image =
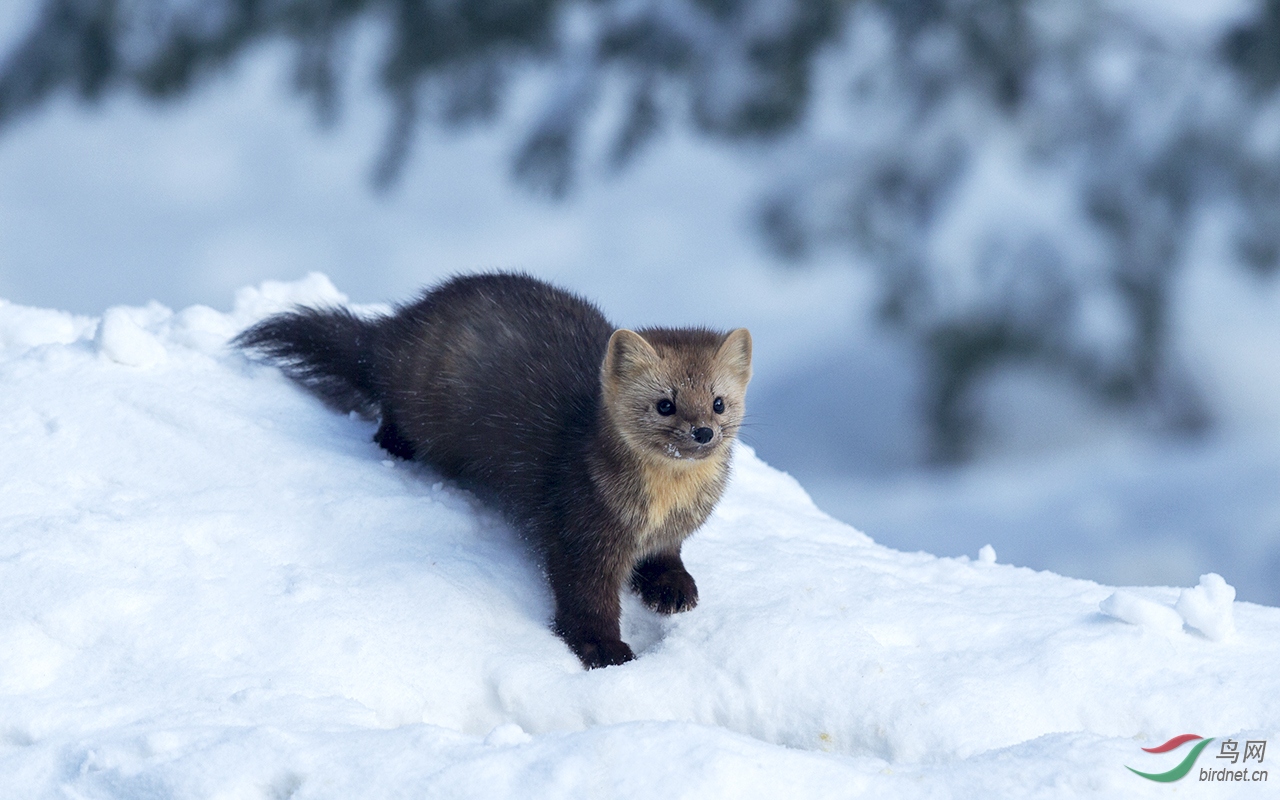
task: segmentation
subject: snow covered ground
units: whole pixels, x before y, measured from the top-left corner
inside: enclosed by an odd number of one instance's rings
[[[662,619],[627,598],[623,633],[641,656],[631,664],[587,673],[548,629],[550,594],[520,540],[501,520],[424,469],[390,460],[370,442],[371,424],[330,413],[275,372],[226,351],[225,340],[244,325],[293,302],[341,299],[319,276],[239,291],[234,310],[115,307],[96,318],[0,303],[0,662],[0,796],[17,798],[682,797],[1263,797],[1273,784],[1153,783],[1131,773],[1170,770],[1187,752],[1143,753],[1177,734],[1264,741],[1280,746],[1280,610],[1238,601],[1211,576],[1201,586],[1114,588],[1002,563],[992,549],[953,559],[892,550],[820,512],[797,483],[741,447],[728,496],[685,552],[702,592],[697,610]],[[1212,742],[1200,766],[1221,766]]]

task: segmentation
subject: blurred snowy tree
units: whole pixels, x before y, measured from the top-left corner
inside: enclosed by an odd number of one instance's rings
[[[567,0],[45,0],[36,24],[0,66],[0,126],[62,89],[92,101],[111,89],[131,87],[157,99],[181,94],[261,40],[284,37],[296,44],[295,88],[310,97],[322,122],[335,118],[350,42],[362,22],[380,24],[385,33],[379,78],[397,113],[375,176],[380,185],[394,181],[408,152],[415,125],[423,120],[447,125],[494,118],[514,77],[536,68],[551,77],[542,112],[513,161],[518,180],[558,197],[570,187],[579,134],[595,110],[603,82],[618,79],[629,97],[612,145],[612,162],[621,166],[658,130],[665,108],[660,96],[669,83],[686,87],[694,124],[704,132],[732,136],[773,134],[793,124],[807,105],[812,57],[821,43],[837,35],[841,4],[823,0],[658,0],[654,2]]]
[[[1211,208],[1233,213],[1241,260],[1260,271],[1274,271],[1280,245],[1280,0],[1268,0],[1253,14],[1171,24],[1163,8],[1124,0],[495,0],[45,0],[37,21],[0,67],[0,126],[64,89],[90,101],[123,86],[160,98],[180,95],[263,39],[284,38],[296,44],[295,86],[310,97],[322,122],[335,118],[351,38],[365,20],[384,30],[380,82],[396,113],[374,176],[382,186],[396,179],[420,122],[448,125],[492,119],[511,95],[512,78],[532,71],[542,77],[543,103],[512,163],[518,181],[556,197],[569,190],[587,129],[596,118],[616,119],[608,160],[625,165],[671,116],[713,136],[777,140],[793,164],[761,206],[760,227],[778,252],[796,257],[825,242],[854,247],[877,271],[884,315],[924,349],[930,366],[925,412],[939,460],[964,458],[976,431],[975,387],[997,367],[1016,362],[1050,365],[1106,399],[1145,408],[1161,426],[1186,430],[1204,426],[1208,413],[1169,345],[1172,286],[1199,214]],[[810,102],[818,65],[844,73],[839,122]],[[609,115],[601,98],[620,96],[623,112]]]
[[[975,429],[974,387],[995,368],[1015,362],[1043,364],[1064,372],[1105,400],[1138,405],[1161,427],[1193,431],[1207,423],[1207,410],[1170,347],[1171,299],[1175,277],[1200,212],[1225,208],[1235,216],[1240,256],[1257,270],[1274,270],[1280,244],[1280,118],[1272,93],[1280,71],[1277,2],[1256,22],[1180,25],[1157,10],[1101,0],[941,0],[865,3],[854,14],[848,33],[849,126],[815,158],[814,147],[762,206],[760,220],[776,250],[795,257],[823,239],[853,244],[879,272],[883,313],[923,346],[930,361],[926,406],[936,458],[953,461],[969,453]],[[1241,72],[1253,81],[1254,92],[1242,91]]]

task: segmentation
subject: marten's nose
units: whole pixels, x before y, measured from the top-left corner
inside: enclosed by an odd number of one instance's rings
[[[700,427],[694,429],[692,434],[695,441],[701,444],[706,444],[714,437],[714,431],[708,427]]]

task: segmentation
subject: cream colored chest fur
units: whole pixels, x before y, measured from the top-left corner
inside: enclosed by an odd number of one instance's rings
[[[698,521],[714,503],[718,496],[724,468],[724,456],[714,456],[692,463],[650,462],[643,465],[641,475],[647,502],[647,514],[638,545],[643,552],[675,545],[692,531],[682,529],[686,526],[670,524],[682,517],[696,517]]]

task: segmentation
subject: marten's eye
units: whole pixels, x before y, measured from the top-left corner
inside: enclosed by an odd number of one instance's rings
[[[669,416],[675,413],[676,409],[675,404],[670,399],[664,398],[657,402],[656,409],[661,416]]]
[[[717,414],[723,414],[725,410],[725,405],[723,399],[719,397],[716,397],[713,403],[713,411]]]

